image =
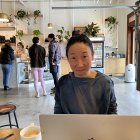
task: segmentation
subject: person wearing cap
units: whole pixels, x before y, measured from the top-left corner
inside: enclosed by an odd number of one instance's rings
[[[57,85],[58,81],[58,64],[60,63],[61,57],[61,49],[58,43],[55,39],[55,35],[52,33],[48,35],[48,39],[47,40],[49,41],[48,52],[48,56],[50,68],[50,72],[52,75],[54,80],[54,84],[55,86],[52,91],[52,93],[55,93],[55,89]]]

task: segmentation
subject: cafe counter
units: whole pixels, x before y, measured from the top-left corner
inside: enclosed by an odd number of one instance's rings
[[[9,80],[10,85],[8,85],[12,88],[14,88],[18,87],[19,83],[25,79],[25,63],[22,63],[21,59],[19,58],[15,58],[15,60],[13,62],[12,67],[12,71],[10,81]],[[1,66],[1,63],[0,65],[0,80],[1,78],[0,83],[0,88],[3,88],[3,79],[2,81],[3,77]]]

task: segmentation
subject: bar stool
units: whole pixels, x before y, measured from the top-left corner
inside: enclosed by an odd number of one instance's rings
[[[6,104],[4,105],[0,105],[0,116],[4,115],[8,115],[9,119],[9,124],[3,125],[0,126],[1,129],[1,127],[10,126],[11,129],[13,125],[14,127],[15,125],[18,129],[19,128],[17,119],[16,114],[16,106],[12,104]],[[15,120],[16,124],[12,124],[11,122],[11,118],[10,113],[13,113],[14,115]]]

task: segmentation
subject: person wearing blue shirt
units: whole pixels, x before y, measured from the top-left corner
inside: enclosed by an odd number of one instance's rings
[[[68,73],[70,74],[65,75],[60,78],[56,89],[54,113],[57,114],[117,114],[117,106],[116,99],[114,91],[114,84],[110,77],[107,76],[103,74],[98,71],[92,70],[91,69],[92,60],[94,59],[94,53],[92,43],[89,38],[85,35],[81,34],[76,36],[71,37],[67,44],[66,49],[66,55],[71,68],[73,72]]]

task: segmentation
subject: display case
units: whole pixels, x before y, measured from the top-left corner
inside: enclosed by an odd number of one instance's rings
[[[104,73],[104,37],[94,37],[89,39],[93,42],[92,43],[94,51],[94,59],[93,59],[91,68],[95,70],[97,70],[103,73]]]

